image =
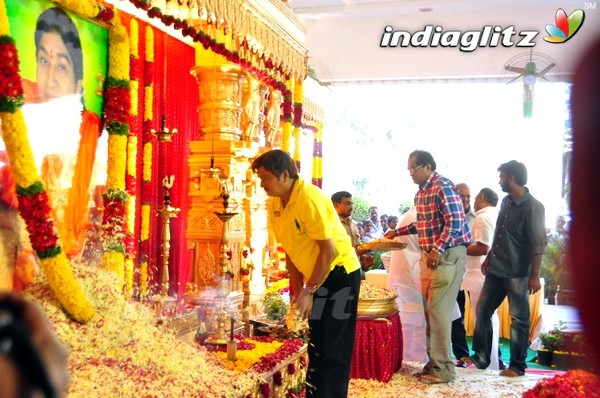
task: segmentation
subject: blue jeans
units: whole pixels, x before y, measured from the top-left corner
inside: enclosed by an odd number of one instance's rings
[[[492,342],[492,325],[491,318],[494,312],[501,304],[508,295],[509,311],[511,317],[510,340],[510,363],[509,368],[522,375],[525,371],[527,350],[529,342],[530,320],[528,277],[520,278],[501,278],[491,274],[487,274],[485,279],[477,306],[477,318],[474,332],[472,348],[474,352],[472,358],[476,366],[481,369],[489,367]]]

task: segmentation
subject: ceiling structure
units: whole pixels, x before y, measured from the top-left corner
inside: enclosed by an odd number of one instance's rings
[[[596,37],[600,36],[600,10],[594,1],[571,0],[344,0],[291,0],[287,3],[307,28],[306,43],[309,50],[309,67],[313,69],[318,80],[325,84],[340,84],[389,81],[424,81],[454,79],[485,81],[506,79],[504,66],[508,60],[520,54],[533,51],[556,61],[557,66],[548,77],[554,80],[569,80],[580,53]],[[502,30],[514,25],[515,34],[511,42],[519,42],[519,32],[530,31],[539,32],[533,41],[535,47],[499,46],[476,47],[471,51],[463,51],[455,47],[420,47],[380,46],[386,25],[394,31],[404,31],[412,34],[424,30],[427,25],[442,27],[441,34],[450,30],[482,32],[485,26],[497,27]],[[583,24],[577,34],[564,43],[556,44],[544,41],[546,24],[555,24],[555,15],[559,7],[569,15],[576,9],[584,9],[585,16]]]

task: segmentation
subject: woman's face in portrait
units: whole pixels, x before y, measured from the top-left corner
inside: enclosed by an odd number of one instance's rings
[[[36,78],[39,92],[42,103],[52,99],[72,94],[81,94],[82,90],[82,81],[75,79],[73,61],[59,33],[53,31],[42,34],[40,41],[39,49],[36,56],[37,65]]]

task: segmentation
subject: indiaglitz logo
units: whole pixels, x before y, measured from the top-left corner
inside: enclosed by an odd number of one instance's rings
[[[567,18],[567,16],[564,10],[559,8],[556,13],[555,18],[555,25],[550,24],[546,25],[546,32],[551,36],[544,36],[544,41],[552,43],[564,43],[573,37],[583,24],[585,17],[584,11],[580,9],[574,10]]]
[[[486,25],[479,30],[462,31],[458,30],[446,30],[441,26],[426,25],[422,30],[411,32],[403,30],[396,30],[389,25],[384,28],[379,47],[454,47],[463,52],[471,52],[480,47],[536,47],[535,39],[540,32],[539,30],[525,30],[517,31],[513,25],[507,27]],[[546,24],[546,32],[550,35],[543,37],[545,41],[552,43],[564,43],[574,36],[583,24],[585,15],[583,10],[577,9],[567,16],[564,10],[559,8],[556,13],[555,20],[556,25]]]
[[[536,43],[534,41],[535,37],[539,34],[539,31],[529,30],[525,30],[517,32],[514,26],[505,27],[486,25],[480,30],[471,30],[467,31],[451,30],[445,31],[442,26],[436,26],[428,25],[423,28],[425,29],[412,33],[400,30],[394,31],[393,27],[386,25],[379,47],[455,47],[464,52],[471,52],[480,47],[496,47],[500,45],[506,47],[534,47]]]

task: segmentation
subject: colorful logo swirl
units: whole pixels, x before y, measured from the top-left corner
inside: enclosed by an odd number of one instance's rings
[[[550,35],[544,37],[544,41],[552,43],[564,43],[574,36],[583,24],[585,17],[584,11],[580,9],[574,10],[567,18],[567,16],[564,10],[559,8],[556,13],[555,18],[555,25],[550,24],[546,25],[546,32]]]

